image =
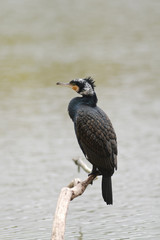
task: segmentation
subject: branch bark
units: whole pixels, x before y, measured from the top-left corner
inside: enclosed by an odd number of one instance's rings
[[[78,170],[79,172],[81,167],[85,172],[90,173],[91,171],[91,169],[85,164],[81,158],[76,159],[78,158],[76,158],[71,159],[75,162],[74,163],[78,166]]]
[[[65,226],[67,212],[69,205],[70,201],[79,196],[83,194],[83,193],[86,189],[88,185],[92,183],[93,181],[97,176],[98,175],[90,175],[86,180],[82,181],[79,179],[75,179],[66,187],[62,188],[62,189],[59,196],[55,213],[52,231],[52,240],[64,240]],[[76,160],[76,164],[83,168],[86,171],[87,168],[87,172],[89,169],[83,162],[80,158],[79,160]]]

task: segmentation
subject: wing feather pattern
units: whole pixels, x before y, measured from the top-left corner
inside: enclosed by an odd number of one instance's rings
[[[105,113],[98,107],[92,108],[88,106],[86,106],[78,110],[76,117],[75,126],[75,130],[78,141],[81,148],[84,154],[91,163],[100,169],[108,172],[112,175],[114,171],[114,168],[117,168],[117,163],[116,159],[117,155],[117,146],[116,135],[114,131],[113,127],[109,119]]]

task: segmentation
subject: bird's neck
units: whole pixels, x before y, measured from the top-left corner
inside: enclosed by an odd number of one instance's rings
[[[88,106],[93,107],[95,107],[97,103],[98,100],[95,92],[93,95],[85,95],[80,98],[81,99],[81,103]]]
[[[91,96],[87,96],[87,95],[80,97],[73,98],[70,102],[68,107],[68,111],[70,116],[73,121],[74,121],[74,119],[76,115],[77,111],[81,106],[85,106],[96,107],[97,102],[98,100],[96,95],[95,93]]]

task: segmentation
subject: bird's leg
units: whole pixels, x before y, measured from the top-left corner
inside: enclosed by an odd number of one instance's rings
[[[98,168],[93,165],[92,170],[90,174],[88,174],[88,176],[92,175],[99,176],[97,175],[102,175],[100,171],[99,172]],[[93,182],[93,180],[91,183],[92,186]]]
[[[99,175],[103,175],[102,174],[97,167],[93,165],[92,170],[90,174],[87,176],[93,175],[97,175],[95,176]]]

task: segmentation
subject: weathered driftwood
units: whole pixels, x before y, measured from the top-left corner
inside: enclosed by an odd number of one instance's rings
[[[76,159],[78,158],[76,158],[71,159],[75,162],[74,163],[78,166],[78,170],[79,172],[81,167],[85,172],[90,173],[91,171],[91,169],[85,164],[81,158]]]
[[[58,200],[55,214],[54,219],[52,231],[52,240],[63,240],[64,238],[65,228],[65,224],[67,212],[70,201],[79,196],[82,195],[85,190],[90,183],[91,185],[92,181],[97,177],[94,175],[90,175],[86,180],[82,181],[79,179],[75,179],[66,187],[62,188]],[[81,159],[75,160],[76,159],[72,160],[75,162],[76,160],[76,164],[84,169],[85,171],[90,172],[90,169],[85,165]]]

